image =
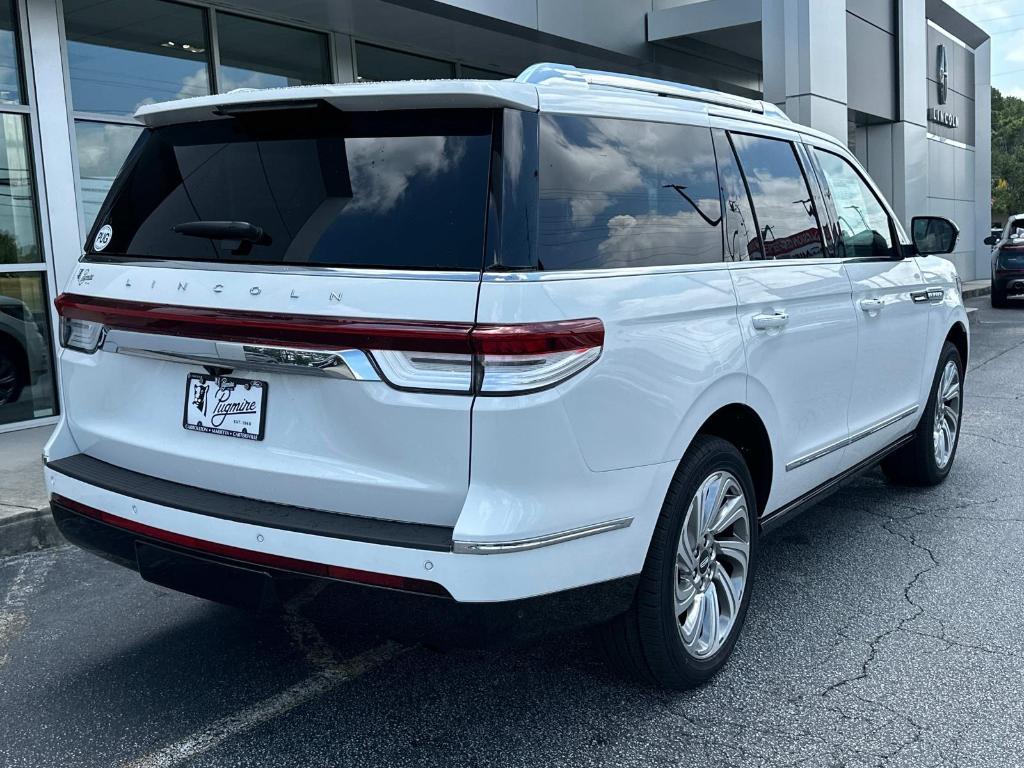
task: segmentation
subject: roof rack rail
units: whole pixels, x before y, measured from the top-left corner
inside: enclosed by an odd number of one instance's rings
[[[537,63],[524,70],[514,81],[520,83],[543,85],[557,82],[609,87],[655,94],[660,96],[684,99],[766,115],[788,120],[784,112],[774,104],[694,86],[690,86],[646,77],[578,68],[574,66],[554,63]]]

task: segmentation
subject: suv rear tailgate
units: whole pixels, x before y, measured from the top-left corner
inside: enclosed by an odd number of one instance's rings
[[[184,484],[239,496],[348,514],[441,525],[454,525],[467,491],[472,397],[400,391],[383,382],[246,370],[242,363],[229,375],[267,382],[265,438],[257,441],[185,430],[182,425],[188,373],[206,373],[203,365],[100,349],[91,355],[68,348],[62,354],[66,415],[71,433],[82,452],[119,467]],[[384,277],[251,273],[108,264],[80,266],[69,288],[88,296],[199,307],[215,304],[226,309],[266,313],[358,318],[399,318],[442,323],[473,321],[478,283],[476,274]]]

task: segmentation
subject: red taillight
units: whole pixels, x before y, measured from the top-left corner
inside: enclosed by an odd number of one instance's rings
[[[578,373],[599,357],[604,344],[604,325],[596,318],[506,325],[383,319],[379,320],[271,313],[162,305],[61,293],[55,304],[67,330],[61,334],[65,344],[83,350],[73,341],[95,327],[250,344],[289,346],[314,349],[362,349],[371,355],[387,381],[398,388],[466,394],[519,394],[552,386]],[[74,332],[75,322],[84,328]]]
[[[436,352],[468,352],[468,339],[472,324],[394,320],[374,320],[167,305],[82,296],[73,294],[61,294],[54,303],[61,317],[101,323],[104,327],[148,333],[244,343],[299,346],[314,349],[393,349]]]
[[[106,524],[152,539],[194,551],[227,558],[245,563],[369,585],[450,597],[446,589],[438,583],[423,580],[318,563],[299,559],[254,551],[209,541],[160,529],[102,511],[54,493],[51,502],[66,509]]]

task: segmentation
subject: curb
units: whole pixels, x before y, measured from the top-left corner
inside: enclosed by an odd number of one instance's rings
[[[977,297],[990,295],[991,291],[991,283],[982,287],[970,288],[965,288],[962,292],[962,299],[968,299]]]
[[[28,510],[0,519],[0,557],[20,554],[62,544],[64,540],[54,522],[48,506],[37,510]]]

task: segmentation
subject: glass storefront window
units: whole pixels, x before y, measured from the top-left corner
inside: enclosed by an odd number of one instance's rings
[[[34,183],[25,116],[18,114],[0,114],[0,264],[40,262],[42,258],[39,246]]]
[[[130,115],[140,106],[154,102],[209,94],[208,48],[203,9],[160,0],[106,0],[100,8],[94,0],[64,0],[63,5],[73,106],[78,112]]]
[[[143,128],[131,125],[76,120],[75,127],[80,184],[80,196],[86,233],[90,230],[97,214],[117,173]]]
[[[357,81],[427,80],[432,79],[449,79],[454,77],[455,68],[453,63],[394,50],[364,43],[355,43]]]
[[[329,59],[327,37],[323,34],[220,12],[216,16],[220,60],[219,91],[225,92],[238,88],[263,88],[325,83],[332,82]]]
[[[18,52],[16,28],[16,19],[12,2],[4,2],[0,0],[0,103],[22,103],[22,88]]]
[[[42,273],[0,273],[0,425],[55,415],[56,402],[51,350],[47,291]]]

